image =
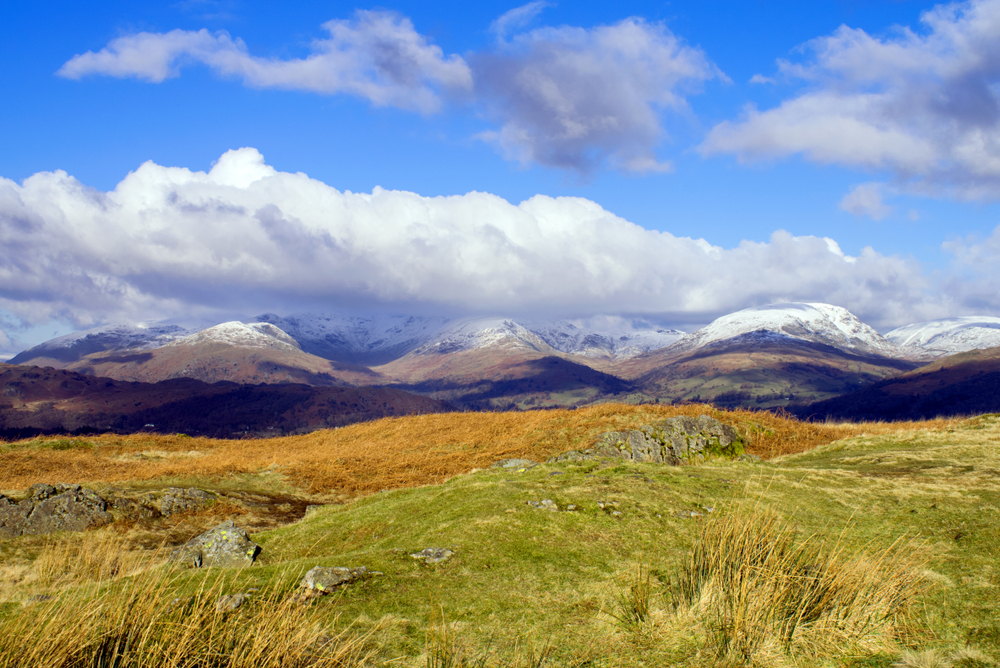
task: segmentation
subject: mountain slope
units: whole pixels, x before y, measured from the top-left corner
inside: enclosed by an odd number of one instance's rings
[[[984,350],[976,350],[952,355],[893,378],[878,382],[834,398],[793,409],[800,417],[813,419],[890,420],[928,419],[940,416],[965,415],[1000,411],[1000,347]]]
[[[395,415],[450,411],[451,407],[441,402],[393,388],[362,388],[316,387],[298,384],[244,386],[232,383],[209,384],[190,378],[176,379],[155,383],[135,383],[83,375],[69,370],[0,364],[0,437],[15,438],[36,434],[81,431],[111,431],[127,433],[144,430],[187,433],[219,437],[254,435],[259,436],[301,432]]]
[[[161,346],[197,331],[192,328],[175,324],[154,323],[133,325],[127,324],[118,324],[95,328],[55,338],[20,353],[9,360],[10,364],[30,364],[60,368],[91,354],[107,351],[124,350],[144,350]]]
[[[913,368],[918,364],[894,358],[899,350],[845,309],[824,304],[777,304],[772,306],[753,308],[724,316],[666,348],[623,362],[615,367],[616,374],[633,381],[638,389],[649,397],[672,401],[710,401],[722,406],[776,407],[825,399]]]
[[[991,316],[967,316],[913,324],[895,329],[887,333],[886,337],[898,346],[907,354],[915,359],[932,360],[946,356],[977,349],[986,349],[1000,346],[1000,318]]]
[[[231,321],[173,341],[159,348],[99,353],[87,356],[66,366],[69,370],[126,381],[154,382],[175,378],[192,378],[210,383],[225,381],[249,384],[294,382],[320,386],[345,386],[382,384],[385,380],[377,373],[365,367],[333,362],[302,351],[296,341],[274,325],[263,323],[248,324]]]

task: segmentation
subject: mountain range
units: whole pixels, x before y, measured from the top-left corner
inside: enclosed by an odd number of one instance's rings
[[[577,321],[526,321],[503,318],[452,319],[437,317],[330,314],[262,315],[249,321],[191,325],[178,323],[116,324],[54,339],[12,357],[10,364],[44,366],[131,383],[153,383],[176,379],[256,385],[296,384],[317,387],[389,387],[430,397],[464,409],[522,409],[559,406],[569,407],[604,401],[709,401],[722,406],[791,407],[798,411],[913,372],[929,362],[974,350],[1000,346],[1000,317],[966,317],[909,325],[881,335],[842,307],[816,303],[788,303],[757,307],[722,316],[702,329],[687,334],[646,321],[605,316]]]

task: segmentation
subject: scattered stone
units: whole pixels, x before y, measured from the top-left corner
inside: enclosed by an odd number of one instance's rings
[[[217,599],[216,608],[216,612],[230,612],[239,608],[250,597],[246,594],[242,593],[227,595],[222,595]]]
[[[550,473],[549,476],[563,475],[566,473],[562,471],[554,471]]]
[[[683,518],[689,518],[700,517],[704,514],[696,511],[688,510],[682,510],[674,514],[678,517]]]
[[[444,548],[425,548],[419,552],[410,554],[411,558],[422,560],[427,564],[432,564],[441,563],[446,561],[456,554],[452,550]]]
[[[566,507],[566,511],[573,512],[571,511],[575,511],[579,508],[576,504],[568,504]]]
[[[662,463],[677,465],[684,463],[694,463],[721,456],[733,458],[744,454],[744,441],[735,429],[708,416],[703,415],[697,418],[683,416],[668,418],[654,425],[647,425],[635,430],[608,432],[599,435],[594,447],[582,450],[573,450],[549,459],[547,463],[576,462],[603,459],[622,459],[628,461]]]
[[[601,501],[597,501],[597,505],[600,510],[608,509],[610,510],[613,507],[618,505],[618,503],[613,501],[611,502]]]
[[[541,501],[527,501],[527,505],[528,505],[534,508],[547,510],[552,511],[558,511],[559,509],[557,504],[550,499],[544,499]]]
[[[48,602],[55,600],[55,598],[53,595],[43,594],[36,594],[27,598],[25,601],[31,603]]]
[[[79,531],[109,523],[113,518],[107,511],[107,502],[93,491],[77,485],[57,485],[37,484],[31,487],[29,497],[18,502],[0,495],[0,538],[11,538],[22,535],[42,535],[62,531]]]
[[[173,552],[171,557],[176,561],[195,567],[243,567],[252,565],[261,550],[260,546],[250,541],[248,533],[243,529],[236,527],[230,519],[218,526],[194,538]]]
[[[335,591],[346,585],[373,575],[380,575],[381,573],[368,571],[366,567],[349,568],[345,567],[327,567],[317,566],[307,572],[299,587],[312,592],[317,592],[321,595]]]
[[[622,512],[617,510],[613,510],[611,513],[612,516],[618,517],[622,516]]]
[[[512,469],[516,469],[523,471],[538,465],[538,463],[528,459],[521,459],[513,458],[500,460],[491,465],[491,468]]]

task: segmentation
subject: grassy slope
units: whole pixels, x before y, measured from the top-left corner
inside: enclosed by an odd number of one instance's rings
[[[1000,505],[1000,456],[994,444],[1000,436],[1000,418],[986,417],[963,423],[938,423],[901,428],[876,425],[843,428],[855,436],[758,464],[715,462],[695,467],[670,468],[653,465],[545,465],[524,471],[483,470],[453,477],[442,484],[375,493],[348,504],[323,508],[296,524],[255,536],[266,549],[261,565],[240,574],[227,574],[226,592],[273,584],[291,591],[304,571],[315,565],[366,566],[385,574],[309,604],[338,625],[354,620],[357,629],[369,630],[382,659],[400,658],[394,665],[429,665],[424,654],[428,629],[442,613],[453,624],[458,646],[480,653],[489,646],[507,658],[516,654],[515,645],[553,643],[553,665],[565,665],[588,655],[598,665],[711,665],[711,657],[699,652],[701,629],[671,615],[663,598],[653,594],[653,622],[627,631],[614,621],[617,595],[638,562],[650,566],[659,591],[704,521],[725,513],[742,498],[757,501],[794,520],[804,535],[819,533],[851,553],[882,548],[905,536],[919,544],[928,570],[924,635],[910,640],[920,647],[962,648],[968,643],[1000,658],[1000,605],[997,601]],[[889,666],[899,652],[859,656],[796,657],[796,665]],[[579,425],[649,419],[648,408],[608,407],[581,417]],[[457,555],[444,565],[424,566],[407,555],[424,547],[450,547]],[[548,452],[552,444],[537,435],[538,423],[521,427],[527,451]],[[576,513],[531,509],[526,502],[544,499],[580,506]],[[7,600],[21,600],[34,591],[28,577],[24,586],[6,594]],[[496,421],[490,427],[516,441],[514,424]],[[184,575],[192,587],[201,574]],[[703,512],[701,517],[683,517],[684,511]],[[617,502],[602,511],[596,502]]]

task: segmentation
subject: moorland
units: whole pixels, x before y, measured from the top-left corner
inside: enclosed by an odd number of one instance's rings
[[[995,415],[896,423],[809,423],[765,412],[682,406],[604,404],[581,409],[514,413],[450,413],[393,417],[283,438],[228,440],[155,434],[46,436],[0,444],[0,492],[13,504],[37,484],[74,483],[107,495],[196,488],[212,494],[213,503],[167,516],[122,517],[90,530],[0,539],[0,666],[429,666],[958,666],[991,666],[1000,655],[1000,603],[997,596],[1000,505],[1000,417]],[[678,466],[599,459],[547,461],[560,453],[587,448],[603,432],[656,424],[672,416],[704,414],[735,428],[744,439],[745,455]],[[225,519],[248,529],[262,552],[247,568],[186,568],[170,559],[174,548]],[[315,566],[367,568],[366,576],[327,594],[303,597],[300,581]],[[412,557],[425,548],[447,548],[452,557],[437,564]],[[494,462],[513,458],[540,462],[493,468]],[[221,604],[233,594],[245,596],[234,610]]]

